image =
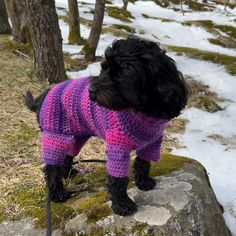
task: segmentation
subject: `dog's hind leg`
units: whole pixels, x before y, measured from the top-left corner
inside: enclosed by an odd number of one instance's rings
[[[149,161],[136,157],[134,164],[134,178],[136,186],[141,190],[146,191],[150,190],[154,188],[156,184],[155,180],[149,177],[150,167],[151,165]]]
[[[74,157],[70,156],[67,156],[65,159],[63,166],[62,165],[63,178],[67,179],[68,177],[72,177],[76,175],[78,172],[79,171],[74,168],[73,167],[74,163],[73,161]]]
[[[50,197],[52,201],[57,202],[64,202],[71,197],[72,194],[73,193],[66,190],[63,183],[63,167],[59,166],[56,166],[47,164],[44,169],[45,177],[47,184],[48,187],[50,191]]]

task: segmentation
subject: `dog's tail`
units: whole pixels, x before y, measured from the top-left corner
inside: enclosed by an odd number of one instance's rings
[[[36,102],[35,101],[31,92],[29,91],[27,91],[25,98],[25,104],[31,111],[36,112],[37,106]]]
[[[50,90],[51,89],[48,89],[44,91],[44,92],[34,99],[34,98],[31,92],[29,91],[27,91],[25,98],[25,104],[31,111],[36,112],[41,109],[41,107],[47,95]]]
[[[42,94],[41,94],[37,97],[35,99],[30,91],[27,91],[25,98],[25,104],[29,109],[37,114],[37,119],[39,123],[39,121],[40,111],[43,103],[47,95],[50,90],[50,89],[45,90]]]

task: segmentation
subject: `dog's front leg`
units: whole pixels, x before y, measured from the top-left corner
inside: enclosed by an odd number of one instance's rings
[[[112,206],[114,213],[122,216],[129,215],[135,212],[137,208],[135,203],[130,199],[127,193],[128,181],[128,177],[116,177],[109,175],[108,178],[108,190],[111,196]]]
[[[55,202],[64,202],[68,199],[69,199],[72,193],[65,190],[67,189],[64,188],[63,179],[63,167],[50,165],[47,164],[44,169],[45,177],[47,184],[48,187],[50,191],[50,199]]]
[[[146,191],[150,190],[154,188],[156,184],[155,180],[149,177],[149,174],[151,165],[149,161],[136,157],[134,164],[134,178],[136,186],[141,190]]]

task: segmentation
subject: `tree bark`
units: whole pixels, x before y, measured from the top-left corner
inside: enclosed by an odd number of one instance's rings
[[[11,27],[8,20],[8,17],[4,1],[2,0],[0,0],[0,34],[7,34],[11,33]]]
[[[102,28],[103,21],[104,15],[105,5],[105,1],[103,0],[96,0],[94,17],[93,20],[92,26],[88,40],[83,49],[83,51],[85,55],[85,59],[88,61],[94,61],[95,59],[95,54],[99,40]]]
[[[122,9],[125,10],[127,10],[127,8],[129,0],[123,0],[123,5]]]
[[[77,0],[68,0],[69,12],[69,34],[68,41],[69,39],[69,44],[79,44],[77,45],[83,44],[83,40],[81,36],[80,29],[79,11],[78,6]]]
[[[26,12],[28,25],[32,41],[33,48],[34,64],[35,73],[40,80],[46,81],[50,83],[55,83],[60,82],[66,79],[66,75],[64,65],[63,55],[62,48],[62,38],[55,6],[55,0],[25,0],[26,4]]]
[[[6,9],[12,25],[12,32],[13,40],[25,44],[30,41],[30,37],[27,25],[26,17],[25,6],[24,0],[5,0]]]

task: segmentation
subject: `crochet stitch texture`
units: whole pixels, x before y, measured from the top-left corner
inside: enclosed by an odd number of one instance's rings
[[[43,131],[42,138],[42,149],[43,161],[47,164],[61,166],[67,155],[76,156],[88,139],[92,136],[97,136],[105,139],[106,143],[107,165],[109,174],[116,177],[124,177],[128,176],[129,172],[130,159],[129,155],[132,150],[136,150],[139,157],[149,161],[160,161],[161,147],[163,136],[168,120],[153,118],[132,109],[128,109],[121,111],[113,111],[101,106],[89,99],[89,91],[90,77],[85,77],[80,79],[66,81],[56,85],[52,89],[48,94],[43,104],[40,114],[40,125]]]

